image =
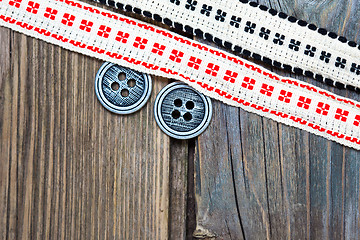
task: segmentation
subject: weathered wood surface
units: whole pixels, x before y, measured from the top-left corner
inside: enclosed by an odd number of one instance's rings
[[[0,239],[176,239],[212,237],[222,239],[360,239],[359,200],[360,152],[342,146],[313,135],[214,101],[214,114],[212,122],[207,131],[195,141],[178,141],[170,139],[157,128],[152,111],[154,100],[158,91],[167,84],[168,80],[155,77],[153,93],[147,105],[137,113],[127,116],[120,116],[109,113],[97,101],[93,86],[95,73],[103,62],[76,54],[0,27]],[[321,1],[264,0],[260,3],[310,21],[359,42],[360,32],[360,1],[325,0]],[[294,76],[350,98],[360,100],[358,94],[337,90],[298,76]],[[289,74],[273,69],[284,75]]]
[[[153,104],[157,92],[168,83],[167,79],[154,78],[153,96],[142,110],[129,116],[120,116],[105,110],[97,100],[94,90],[94,76],[103,62],[67,51],[53,45],[27,37],[4,28],[0,28],[0,144],[0,239],[164,239],[168,238],[169,212],[169,203],[170,139],[159,130],[153,116]],[[177,161],[183,161],[182,154],[177,154]]]
[[[360,152],[345,147],[309,133],[248,113],[244,111],[215,102],[213,120],[208,130],[198,138],[196,147],[195,178],[197,211],[197,228],[194,235],[198,237],[215,237],[222,239],[360,239],[359,175],[360,167]],[[258,2],[336,32],[359,42],[360,32],[360,1],[325,0],[321,1],[302,0],[298,1],[288,0],[263,0]],[[309,79],[291,75],[297,78],[314,84],[336,93],[360,101],[359,94],[336,90]],[[278,73],[290,76],[287,73],[274,69]]]

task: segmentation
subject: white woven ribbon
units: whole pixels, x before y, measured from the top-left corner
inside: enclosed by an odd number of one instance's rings
[[[152,18],[156,19],[155,14],[160,15],[162,21],[175,27],[175,22],[182,24],[180,27],[186,32],[186,26],[191,27],[190,31],[196,35],[196,29],[203,31],[202,36],[236,50],[236,46],[242,52],[282,68],[290,69],[294,72],[310,76],[335,86],[344,86],[350,89],[360,88],[360,46],[325,30],[298,20],[285,14],[267,10],[251,3],[244,3],[238,0],[116,0],[93,0],[99,2],[104,2],[108,5],[119,5],[114,3],[122,3],[126,9],[138,9],[152,13]],[[132,8],[125,7],[130,5]]]
[[[234,106],[241,107],[246,110],[291,126],[294,126],[354,148],[360,150],[360,103],[336,95],[311,85],[289,78],[283,78],[261,67],[223,51],[210,47],[157,27],[77,1],[63,0],[0,0],[0,25],[5,26],[22,33],[60,46],[70,50],[122,65],[143,72],[184,81],[202,93]]]

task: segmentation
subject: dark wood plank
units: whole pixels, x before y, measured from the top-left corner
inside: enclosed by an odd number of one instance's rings
[[[214,101],[214,118],[208,130],[196,140],[195,163],[195,179],[196,209],[191,205],[185,189],[193,183],[186,173],[193,163],[186,164],[193,150],[186,141],[171,141],[156,126],[152,113],[153,102],[156,94],[169,80],[154,78],[154,92],[146,107],[134,115],[123,117],[108,113],[97,101],[93,88],[94,75],[102,62],[11,32],[4,28],[0,28],[0,125],[0,162],[1,166],[0,185],[0,239],[28,238],[45,239],[184,239],[191,229],[185,221],[196,210],[196,228],[193,234],[196,238],[245,239],[342,239],[360,239],[359,203],[359,152],[310,134]],[[261,3],[304,19],[355,40],[359,39],[359,2],[323,1],[319,3],[306,0],[300,2],[287,0],[278,1],[262,0]],[[302,77],[294,76],[345,96],[360,100],[357,94],[334,89]],[[284,75],[290,74],[274,69]]]
[[[188,141],[181,140],[171,139],[170,144],[170,173],[169,184],[170,182],[169,191],[169,235],[168,239],[181,239],[185,240],[186,236],[186,224],[187,198],[188,168],[188,160],[189,156]]]
[[[10,156],[12,152],[11,149],[11,144],[0,144],[0,157],[1,161],[0,176],[0,202],[3,204],[0,204],[0,227],[0,237],[2,239],[6,239],[7,231],[7,225],[8,221],[7,217],[10,209],[9,200],[10,196],[8,191],[10,183],[10,179],[9,179],[11,168]],[[10,103],[12,98],[9,89],[11,85],[6,79],[10,79],[11,69],[10,60],[10,51],[11,47],[10,42],[10,35],[11,33],[9,29],[0,28],[0,46],[2,46],[2,52],[0,60],[0,89],[6,89],[4,92],[8,94],[1,94],[0,97],[0,112],[5,113],[3,112],[11,113],[11,107]],[[0,117],[0,130],[1,134],[0,136],[2,140],[7,143],[11,143],[11,115],[7,114]]]
[[[2,171],[0,181],[1,239],[29,238],[40,239],[164,239],[185,239],[186,235],[188,148],[188,141],[172,141],[158,129],[153,116],[153,103],[158,91],[168,83],[167,79],[153,77],[154,86],[152,95],[145,108],[135,114],[127,116],[119,116],[108,112],[100,105],[94,93],[94,77],[102,62],[17,34],[5,28],[0,28],[1,57],[0,74],[0,115],[0,130],[1,142],[0,147]],[[149,20],[134,14],[124,13],[145,20]],[[93,1],[85,1],[93,5]]]
[[[197,145],[195,186],[197,195],[197,230],[194,235],[198,237],[216,237],[220,239],[331,239],[359,239],[359,166],[360,152],[297,129],[230,107],[216,101],[214,107],[215,113],[209,129],[198,139]],[[356,1],[346,3],[339,1],[324,1],[320,3],[304,0],[300,2],[287,0],[276,1],[268,0],[261,0],[260,3],[292,15],[302,18],[343,35],[353,40],[359,40],[359,17],[356,13],[360,3]],[[283,75],[295,77],[301,80],[306,81],[336,93],[360,101],[359,95],[348,91],[337,90],[301,76],[295,76],[278,69],[271,69]]]
[[[241,146],[231,144],[239,138],[239,125],[233,128],[232,131],[227,131],[230,118],[236,123],[236,116],[239,117],[238,109],[225,106],[214,100],[213,105],[213,118],[211,123],[207,130],[200,136],[196,146],[195,159],[195,189],[197,208],[197,225],[194,233],[194,237],[199,238],[208,238],[218,236],[225,238],[229,238],[242,239],[242,229],[238,214],[240,210],[238,204],[233,183],[234,177],[232,170],[233,159],[236,161],[242,154]],[[234,117],[229,117],[232,113]]]
[[[112,114],[103,108],[97,99],[93,88],[95,73],[103,62],[70,52],[40,41],[1,28],[0,103],[1,168],[0,203],[1,218],[0,239],[164,239],[168,238],[169,178],[170,140],[157,126],[153,117],[153,105],[157,92],[169,81],[154,77],[154,85],[152,97],[144,108],[132,115],[122,116]]]

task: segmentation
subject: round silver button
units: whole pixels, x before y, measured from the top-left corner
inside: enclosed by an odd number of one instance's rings
[[[185,84],[179,82],[175,82],[168,85],[161,90],[157,96],[155,101],[154,110],[155,119],[160,128],[168,135],[177,139],[188,139],[193,138],[201,134],[206,129],[210,122],[212,115],[212,106],[210,98],[207,97]]]
[[[145,105],[150,96],[152,88],[152,84],[150,76],[112,63],[107,62],[101,66],[96,76],[95,85],[95,92],[101,104],[110,111],[119,114],[129,114],[135,112]]]

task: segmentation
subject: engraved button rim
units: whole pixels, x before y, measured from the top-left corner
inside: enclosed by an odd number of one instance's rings
[[[127,69],[130,71],[136,72],[134,70],[124,67],[120,65],[109,62],[105,62],[99,69],[96,75],[95,82],[95,91],[98,99],[102,105],[108,110],[114,113],[122,115],[130,114],[135,112],[141,109],[147,102],[151,94],[152,88],[152,82],[151,77],[147,74],[141,73],[145,80],[145,88],[143,93],[140,99],[133,104],[125,107],[117,106],[110,102],[105,96],[102,89],[102,81],[104,76],[108,69],[109,69],[115,65],[119,66],[121,68]]]
[[[169,84],[162,89],[158,94],[155,100],[154,105],[154,116],[157,123],[161,130],[167,135],[176,139],[183,139],[181,140],[190,139],[196,137],[203,133],[210,123],[212,116],[212,104],[210,98],[197,91],[188,85],[180,82],[175,82],[170,84]],[[183,132],[175,130],[169,127],[165,122],[162,116],[161,111],[161,107],[165,97],[171,92],[180,88],[187,88],[195,92],[200,96],[203,101],[205,107],[203,120],[201,122],[196,128],[190,131],[185,131]]]

